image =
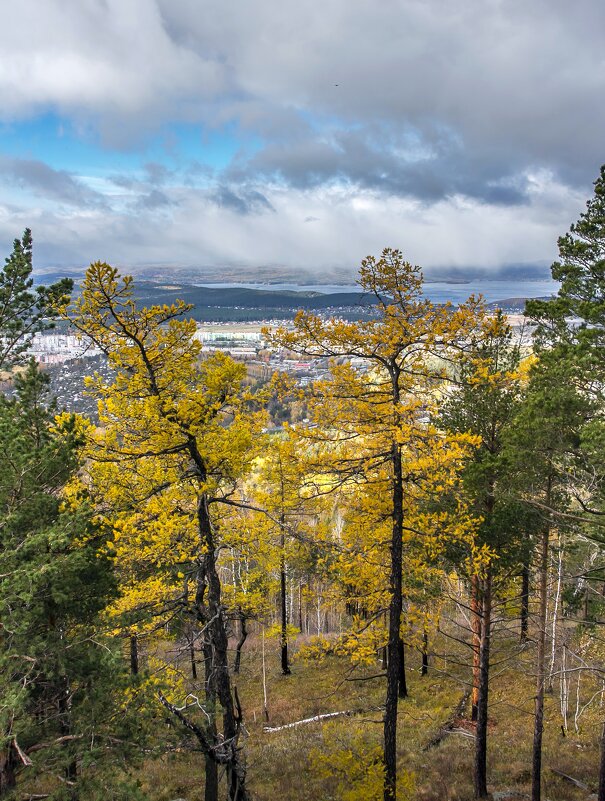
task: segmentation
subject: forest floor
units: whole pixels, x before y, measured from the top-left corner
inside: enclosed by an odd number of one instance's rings
[[[319,661],[294,658],[290,677],[279,672],[279,654],[275,641],[266,642],[265,655],[268,723],[265,719],[261,641],[251,637],[243,653],[241,674],[235,677],[245,716],[249,790],[256,801],[286,798],[290,801],[365,801],[372,798],[380,782],[381,706],[384,701],[384,679],[353,680],[380,672],[380,665],[352,671],[348,659],[330,654]],[[473,725],[468,721],[469,702],[460,718],[454,714],[468,688],[469,668],[464,662],[468,655],[451,653],[432,657],[428,676],[421,676],[419,652],[407,649],[408,698],[400,702],[398,738],[401,801],[468,801],[472,800]],[[532,675],[533,648],[510,641],[500,644],[494,655],[490,693],[488,771],[490,790],[499,801],[529,798],[533,715],[534,679]],[[552,801],[585,801],[597,788],[602,692],[585,677],[576,701],[576,685],[572,683],[572,710],[567,731],[563,734],[558,681],[546,699],[543,768],[543,798]],[[203,761],[201,755],[182,751],[147,761],[138,774],[143,788],[153,801],[200,801],[203,797]],[[352,714],[274,731],[266,731],[313,716],[351,710]],[[574,715],[592,698],[592,703],[581,713],[575,728]],[[570,778],[586,788],[575,787]]]

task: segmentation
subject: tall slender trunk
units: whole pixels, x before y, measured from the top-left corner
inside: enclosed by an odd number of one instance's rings
[[[204,659],[205,699],[204,708],[207,715],[206,732],[209,742],[214,746],[218,740],[218,735],[216,723],[216,692],[214,684],[213,653],[211,644],[204,639],[202,646],[202,651]],[[212,754],[205,754],[205,780],[204,801],[218,801],[219,795],[219,787],[218,764]]]
[[[491,574],[489,571],[482,583],[481,592],[481,600],[482,622],[481,628],[479,690],[477,709],[477,717],[475,747],[474,777],[475,798],[480,799],[487,797],[487,735],[488,713],[490,652],[491,636],[492,582]]]
[[[240,628],[240,632],[238,640],[236,644],[236,651],[234,665],[234,674],[239,674],[241,663],[241,652],[248,635],[246,624],[246,618],[244,614],[240,612],[239,620]]]
[[[7,795],[16,788],[16,768],[19,763],[15,757],[15,750],[11,739],[2,750],[0,754],[0,797]]]
[[[529,565],[526,561],[522,566],[521,579],[521,599],[520,622],[520,642],[526,644],[528,632],[529,606],[530,580],[530,574]]]
[[[605,801],[605,724],[603,727],[601,738],[600,761],[599,783],[598,788],[598,801]]]
[[[405,656],[405,645],[400,636],[399,643],[399,687],[398,692],[400,700],[408,697],[408,693],[406,677]]]
[[[425,624],[423,631],[422,658],[421,675],[425,677],[428,673],[428,630]]]
[[[197,681],[197,667],[195,647],[195,639],[192,632],[189,638],[189,643],[188,643],[190,662],[192,679]]]
[[[532,758],[532,788],[531,797],[532,801],[541,801],[541,773],[544,700],[546,677],[546,659],[545,655],[546,637],[546,623],[548,592],[548,567],[550,528],[548,524],[542,532],[538,572],[539,614],[537,640],[535,712]]]
[[[136,634],[130,635],[130,669],[132,675],[137,675],[139,672],[139,664],[138,643],[138,639]]]
[[[198,560],[199,567],[196,594],[196,608],[199,620],[204,626],[204,650],[205,662],[210,671],[211,680],[209,689],[214,692],[222,710],[222,739],[215,741],[213,757],[224,765],[230,801],[250,801],[245,782],[246,770],[238,744],[241,720],[241,710],[235,704],[231,688],[228,660],[228,640],[221,600],[221,587],[216,562],[216,549],[206,494],[201,493],[198,503],[198,526],[203,553]]]
[[[384,720],[384,761],[385,769],[384,792],[384,801],[395,801],[397,773],[396,766],[397,719],[400,672],[400,652],[399,648],[402,607],[402,570],[403,548],[402,540],[403,524],[403,477],[400,447],[395,441],[392,445],[392,454],[393,482],[392,487],[393,517],[392,536],[390,550],[390,593],[387,654],[387,687]]]
[[[287,584],[285,556],[285,534],[283,526],[284,522],[282,518],[281,540],[280,543],[281,550],[280,559],[280,597],[281,631],[280,641],[281,651],[281,669],[283,675],[291,675],[288,654],[288,635],[287,628],[288,624],[287,603]]]
[[[471,591],[470,600],[473,660],[472,679],[471,712],[471,720],[476,722],[479,698],[480,674],[480,649],[482,629],[482,622],[479,585],[479,577],[474,574],[471,578]]]

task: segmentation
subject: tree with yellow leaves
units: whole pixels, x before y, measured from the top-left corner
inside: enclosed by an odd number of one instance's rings
[[[441,438],[443,462],[461,460],[472,439],[463,435],[445,438],[427,419],[442,387],[445,375],[445,364],[455,350],[459,350],[477,329],[489,329],[490,322],[480,301],[473,299],[455,309],[449,303],[439,307],[422,297],[422,273],[404,260],[399,250],[385,249],[380,258],[368,257],[362,263],[359,282],[363,290],[372,295],[378,308],[375,319],[349,322],[338,319],[325,320],[313,314],[299,312],[292,328],[281,328],[272,335],[273,343],[303,355],[332,360],[331,376],[318,386],[312,412],[318,429],[308,431],[323,459],[325,478],[320,491],[327,492],[330,480],[336,486],[363,484],[384,507],[384,519],[389,521],[389,579],[384,598],[388,612],[386,697],[384,725],[384,801],[394,801],[396,794],[396,729],[401,670],[401,624],[403,601],[402,573],[405,541],[409,533],[408,505],[416,487],[439,462],[439,449],[426,444]],[[440,493],[438,480],[433,491]],[[452,447],[459,452],[450,457]]]
[[[218,353],[200,361],[200,344],[194,339],[195,321],[179,318],[189,307],[180,301],[172,305],[138,309],[133,298],[132,281],[107,264],[96,262],[88,268],[80,297],[63,313],[73,327],[93,341],[107,355],[114,377],[107,381],[97,375],[89,379],[89,391],[98,398],[100,426],[90,432],[87,448],[88,479],[99,513],[113,527],[117,552],[127,555],[130,583],[126,591],[138,595],[137,604],[147,592],[149,601],[185,605],[197,624],[205,668],[205,703],[188,696],[179,707],[176,698],[160,700],[197,739],[206,759],[205,801],[218,799],[218,766],[224,766],[230,801],[247,801],[245,763],[238,743],[243,715],[229,675],[227,623],[217,561],[222,538],[216,508],[233,503],[240,478],[250,469],[259,441],[260,419],[251,411],[252,397],[243,390],[245,367]],[[217,726],[218,708],[222,715],[222,731]],[[196,716],[196,706],[204,713]]]

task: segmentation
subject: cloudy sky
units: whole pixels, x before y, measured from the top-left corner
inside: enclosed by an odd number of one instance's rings
[[[430,267],[548,264],[556,254],[556,239],[580,213],[605,155],[605,4],[598,0],[291,0],[20,0],[0,8],[0,244],[5,250],[26,225],[32,227],[38,265],[78,265],[101,259],[123,266],[281,265],[322,270],[350,265],[387,245],[401,248],[411,261]]]

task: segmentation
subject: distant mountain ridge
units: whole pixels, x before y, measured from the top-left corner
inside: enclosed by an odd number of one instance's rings
[[[120,266],[121,273],[132,274],[140,280],[155,283],[175,282],[185,284],[246,283],[265,284],[270,288],[272,284],[321,285],[355,284],[357,273],[354,269],[330,268],[323,270],[297,269],[275,266],[243,267],[232,266],[208,267],[179,267],[174,265]],[[457,284],[478,280],[514,280],[524,282],[543,280],[550,278],[550,266],[545,263],[522,263],[505,265],[497,268],[476,267],[434,267],[423,269],[426,282],[444,281]],[[84,273],[84,268],[68,267],[62,268],[54,266],[35,270],[36,280],[43,284],[65,276],[80,279]]]
[[[367,318],[375,314],[376,299],[373,295],[360,292],[323,292],[315,290],[265,289],[230,286],[225,287],[201,286],[178,282],[171,276],[164,279],[165,283],[137,279],[134,284],[134,293],[137,301],[144,306],[171,304],[180,299],[193,306],[189,315],[200,322],[255,321],[270,319],[292,319],[298,310],[330,313],[349,319]],[[501,308],[506,311],[518,313],[524,310],[526,297],[521,296],[488,302],[488,308]],[[75,285],[77,294],[79,283],[77,279]]]

